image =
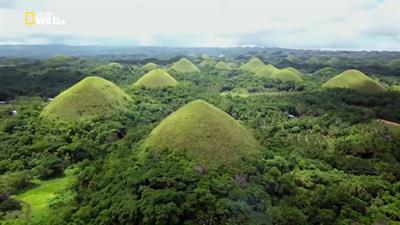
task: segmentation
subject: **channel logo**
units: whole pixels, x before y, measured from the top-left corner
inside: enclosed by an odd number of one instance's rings
[[[29,26],[38,25],[65,25],[66,23],[66,21],[58,16],[53,12],[25,12],[24,17],[24,21],[25,25]]]

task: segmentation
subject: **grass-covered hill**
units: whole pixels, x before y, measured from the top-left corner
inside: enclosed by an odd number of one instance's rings
[[[172,69],[180,73],[189,73],[198,72],[200,71],[191,61],[186,58],[181,58],[180,60],[175,63],[174,64],[171,68]]]
[[[254,73],[259,69],[265,66],[265,65],[259,58],[255,57],[253,57],[246,63],[239,67],[239,69],[247,72],[251,72]]]
[[[286,67],[288,68],[283,68],[289,70],[295,73],[301,77],[305,75],[297,69],[293,67]]]
[[[353,89],[361,93],[366,94],[374,95],[375,94],[379,94],[385,92],[385,88],[380,84],[363,73],[357,70],[351,69],[352,70],[347,70],[336,76],[331,79],[324,84],[323,87],[328,88],[344,88]]]
[[[300,72],[294,68],[290,67],[282,69],[279,69],[274,66],[270,64],[265,66],[264,66],[257,70],[257,71],[254,76],[269,78],[267,79],[279,80],[283,82],[289,82],[287,81],[294,82],[301,82],[302,80],[302,76]]]
[[[45,118],[51,119],[68,121],[94,118],[94,117],[112,112],[125,106],[131,99],[123,90],[111,82],[99,77],[94,76],[90,76],[85,78],[60,94],[42,110],[41,116]]]
[[[388,64],[388,66],[392,68],[393,69],[400,69],[400,57],[399,59],[395,59],[390,61]]]
[[[157,64],[150,62],[146,64],[141,67],[141,69],[143,69],[145,71],[149,71],[159,68],[159,66]]]
[[[302,80],[301,76],[297,73],[294,71],[290,69],[284,68],[286,69],[282,69],[277,72],[273,73],[271,76],[272,79],[281,80],[279,81],[285,82],[289,81],[296,82],[301,82]]]
[[[160,151],[167,149],[174,150],[185,150],[187,155],[191,158],[207,166],[226,165],[224,166],[233,167],[241,164],[242,159],[257,153],[258,145],[256,141],[252,136],[242,125],[220,109],[202,100],[195,100],[182,107],[162,121],[151,133],[145,142],[143,146]]]
[[[215,61],[212,60],[207,58],[208,59],[205,59],[198,65],[202,68],[211,67],[215,66],[216,62],[215,64]]]
[[[232,67],[226,63],[221,61],[219,62],[215,65],[215,69],[220,70],[225,70],[227,71],[232,70]]]
[[[124,67],[120,64],[121,63],[112,62],[107,65],[110,69],[120,69]]]
[[[161,69],[155,69],[151,71],[142,76],[139,80],[135,82],[133,86],[139,87],[152,88],[160,88],[165,87],[174,86],[178,83],[177,82],[172,76],[163,70]]]
[[[262,77],[271,77],[272,75],[273,74],[279,71],[279,69],[274,66],[275,65],[270,64],[263,66],[260,68],[259,68],[255,74],[255,76]]]

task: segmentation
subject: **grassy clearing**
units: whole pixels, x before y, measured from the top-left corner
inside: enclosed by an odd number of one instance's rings
[[[37,186],[22,193],[15,196],[15,198],[22,202],[23,208],[24,213],[29,217],[33,218],[38,217],[42,217],[40,218],[46,217],[49,211],[49,204],[51,200],[55,197],[57,192],[61,191],[70,185],[74,179],[72,171],[68,172],[70,173],[66,173],[66,176],[59,178],[44,181],[40,180],[37,180],[34,182]]]
[[[391,90],[398,92],[400,92],[400,85],[393,85],[395,86],[391,86]]]
[[[377,120],[377,124],[380,126],[386,127],[389,131],[396,135],[399,135],[400,137],[400,124],[384,120]]]

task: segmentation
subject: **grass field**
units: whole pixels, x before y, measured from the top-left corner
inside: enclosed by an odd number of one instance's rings
[[[35,218],[36,217],[43,217],[47,215],[50,201],[54,197],[56,193],[66,188],[70,184],[71,184],[74,178],[72,171],[66,173],[66,176],[59,178],[43,181],[39,180],[35,181],[36,187],[35,187],[15,196],[16,199],[22,201],[23,209],[24,213],[29,217]]]
[[[390,88],[394,91],[400,92],[400,85],[395,85]]]
[[[388,130],[396,135],[399,135],[400,137],[400,124],[399,124],[392,122],[384,120],[377,120],[377,124],[380,126],[386,127]]]

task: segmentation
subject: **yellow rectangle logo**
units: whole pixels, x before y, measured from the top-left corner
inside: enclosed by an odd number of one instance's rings
[[[35,23],[35,12],[25,12],[25,21],[24,19],[25,25],[34,25]]]

